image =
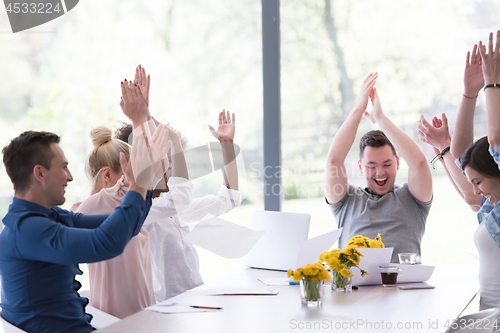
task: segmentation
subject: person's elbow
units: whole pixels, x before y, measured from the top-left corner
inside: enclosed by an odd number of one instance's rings
[[[464,195],[464,199],[465,201],[474,212],[477,212],[480,208],[481,201],[481,197],[471,193],[465,193]]]
[[[341,159],[335,156],[328,156],[327,159],[326,166],[326,170],[331,170],[329,169],[335,168],[333,169],[339,168],[343,166],[345,161],[344,159]]]
[[[110,241],[108,245],[105,249],[106,255],[110,256],[110,258],[113,258],[123,253],[126,246],[130,240],[130,239],[124,240],[126,239],[117,239]]]
[[[115,257],[122,254],[125,248],[132,238],[134,236],[122,234],[118,235],[119,234],[110,234],[108,233],[105,238],[101,238],[98,242],[95,248],[100,248],[100,252],[104,258],[100,260],[107,260]]]
[[[491,136],[489,132],[488,135],[488,142],[491,147],[496,147],[500,146],[500,133],[497,133],[499,131],[495,131],[496,133],[493,133]]]
[[[428,169],[429,171],[429,176],[432,177],[430,173],[430,168],[428,163],[424,155],[422,153],[415,162],[414,166],[415,168],[415,170],[424,170]]]

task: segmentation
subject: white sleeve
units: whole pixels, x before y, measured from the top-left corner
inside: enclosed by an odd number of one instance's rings
[[[229,211],[241,204],[242,198],[241,193],[237,191],[229,189],[222,185],[221,188],[217,196],[209,195],[199,198],[193,199],[190,206],[185,210],[179,210],[177,211],[180,218],[185,222],[195,222],[201,220],[207,213],[217,216]]]
[[[169,192],[162,196],[154,199],[144,225],[166,218],[177,215],[182,211],[188,210],[193,199],[192,191],[193,187],[193,184],[185,178],[177,177],[170,177],[167,184],[169,188]]]

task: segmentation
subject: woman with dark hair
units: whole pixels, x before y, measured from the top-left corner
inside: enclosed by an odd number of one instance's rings
[[[464,93],[457,117],[453,137],[449,136],[447,117],[443,114],[441,119],[435,117],[431,124],[422,116],[418,126],[419,134],[421,140],[433,146],[438,158],[442,161],[450,179],[458,192],[471,208],[478,213],[478,220],[480,224],[474,235],[474,239],[480,258],[479,280],[480,284],[480,310],[491,308],[500,308],[500,244],[500,90],[500,43],[500,31],[498,31],[495,51],[493,48],[493,34],[490,35],[489,49],[487,54],[481,42],[474,46],[472,53],[468,52],[464,77]],[[480,139],[473,143],[474,115],[477,95],[485,84],[487,123],[487,136]],[[456,165],[453,159],[457,156]]]
[[[493,46],[493,32],[489,37],[488,52],[480,41],[478,47],[481,58],[481,62],[485,85],[487,125],[487,135],[474,143],[465,151],[461,159],[462,168],[474,190],[475,194],[484,196],[478,214],[480,225],[475,234],[475,243],[480,256],[480,271],[479,275],[480,285],[480,310],[500,307],[500,265],[500,149],[500,29],[497,35],[495,50]]]

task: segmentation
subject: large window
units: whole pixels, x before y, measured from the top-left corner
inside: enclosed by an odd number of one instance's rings
[[[243,205],[228,220],[238,223],[249,221],[249,211],[263,208],[263,199],[258,192],[261,183],[256,176],[261,165],[262,145],[262,62],[260,2],[255,0],[233,1],[181,1],[81,0],[76,7],[62,17],[46,24],[17,34],[11,34],[6,11],[0,10],[0,73],[5,81],[0,90],[0,142],[3,148],[13,137],[28,129],[52,131],[62,135],[61,144],[66,154],[74,180],[68,187],[64,208],[69,209],[73,203],[80,201],[89,195],[89,182],[84,173],[84,163],[92,147],[89,133],[92,127],[103,124],[116,129],[125,118],[120,109],[120,81],[133,78],[136,66],[141,63],[151,75],[150,110],[154,117],[160,121],[169,123],[186,137],[191,149],[217,140],[211,136],[208,125],[217,127],[219,110],[226,109],[236,114],[236,143],[241,147],[240,164],[240,185],[245,198]],[[217,193],[222,183],[222,175],[220,171],[195,180],[195,197]],[[233,263],[200,249],[202,269],[208,281],[212,273]],[[12,184],[3,170],[0,182],[1,198],[0,215],[4,216],[12,196]],[[253,161],[260,161],[253,169],[249,167]]]
[[[5,11],[0,11],[0,72],[3,82],[0,92],[0,143],[4,146],[12,138],[29,129],[53,131],[59,134],[75,180],[68,186],[66,208],[86,197],[90,188],[82,167],[92,144],[88,135],[92,127],[105,124],[115,129],[124,118],[118,106],[121,80],[133,78],[135,66],[142,64],[151,75],[151,112],[158,120],[169,123],[187,137],[190,149],[213,141],[207,125],[216,125],[218,112],[225,108],[236,114],[236,143],[241,147],[240,182],[245,199],[242,206],[221,217],[232,222],[248,226],[252,210],[264,208],[262,118],[263,106],[261,0],[227,1],[178,0],[154,1],[110,0],[84,0],[61,18],[24,32],[12,34]],[[336,228],[334,219],[324,202],[323,179],[326,156],[331,140],[355,101],[361,83],[369,72],[378,71],[379,77],[377,85],[384,111],[417,142],[416,123],[420,113],[430,118],[446,111],[452,127],[462,92],[462,77],[466,52],[480,39],[485,40],[488,32],[499,28],[500,5],[498,0],[386,1],[358,0],[282,0],[280,4],[281,38],[281,56],[282,190],[284,211],[303,212],[312,214],[310,238]],[[475,262],[473,236],[477,219],[450,185],[439,162],[434,171],[434,202],[429,217],[422,250],[424,263]],[[244,260],[226,260],[199,248],[202,273],[206,281],[241,265]],[[217,193],[222,181],[221,173],[217,172],[195,180],[195,196]],[[10,181],[4,171],[0,181],[0,216],[5,214],[13,193]],[[350,180],[357,185],[364,185],[364,179],[357,170],[357,148],[353,148],[347,162]],[[485,135],[484,96],[480,93],[476,118],[476,136]],[[358,135],[376,127],[363,119]],[[407,168],[403,162],[397,183],[406,182]],[[434,153],[428,145],[420,144],[430,161]]]
[[[335,221],[325,202],[322,187],[326,156],[332,139],[354,104],[363,81],[370,72],[378,72],[379,77],[376,84],[384,112],[419,144],[430,162],[434,154],[431,147],[419,141],[416,126],[421,113],[428,119],[446,112],[452,129],[463,91],[463,73],[467,53],[480,39],[486,42],[489,32],[499,29],[499,1],[372,1],[322,0],[318,1],[282,0],[281,5],[281,71],[283,180],[285,199],[282,210],[312,213],[310,236],[318,235],[336,227]],[[452,187],[439,161],[433,171],[434,199],[422,245],[422,259],[424,263],[476,263],[473,235],[477,225],[477,218]],[[361,187],[367,183],[357,168],[359,138],[369,130],[379,128],[364,118],[359,127],[357,139],[346,162],[350,182]],[[486,134],[484,114],[484,94],[479,93],[475,136],[480,137]],[[402,163],[396,183],[401,184],[407,181],[407,165]]]

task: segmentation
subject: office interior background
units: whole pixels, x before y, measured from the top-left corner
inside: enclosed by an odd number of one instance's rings
[[[279,178],[282,185],[271,188],[270,197],[280,197],[281,211],[311,213],[310,238],[335,229],[336,223],[324,200],[323,181],[326,156],[332,138],[355,102],[361,84],[368,73],[377,71],[379,75],[376,85],[385,113],[418,143],[430,162],[434,154],[432,148],[419,141],[416,128],[420,113],[428,119],[446,112],[452,129],[463,91],[463,73],[467,51],[480,40],[487,41],[488,33],[499,29],[500,0],[426,0],[412,1],[390,0],[261,0],[218,1],[186,0],[139,1],[127,0],[84,0],[64,16],[36,28],[12,34],[6,12],[0,10],[0,143],[2,147],[24,130],[44,130],[59,133],[74,179],[67,189],[65,209],[89,195],[90,185],[84,173],[84,162],[92,147],[89,133],[91,128],[100,125],[116,128],[126,119],[119,108],[120,80],[133,79],[135,67],[141,63],[151,75],[150,111],[158,120],[169,123],[186,137],[191,149],[213,141],[207,125],[217,126],[217,113],[224,108],[236,114],[236,142],[241,148],[239,161],[240,185],[244,200],[240,207],[220,217],[248,227],[252,210],[264,210],[265,180]],[[434,200],[422,245],[422,263],[478,263],[473,237],[478,219],[452,187],[439,161],[433,170]],[[279,74],[279,90],[264,90],[263,55],[263,7],[273,6],[279,15],[278,59],[268,70]],[[243,265],[243,259],[226,259],[199,248],[202,275],[207,282]],[[195,180],[195,196],[216,194],[222,182],[222,175],[219,171]],[[0,215],[4,216],[14,193],[2,163],[0,182]],[[351,182],[359,186],[366,183],[357,168],[358,149],[355,144],[346,162]],[[474,135],[478,138],[486,134],[483,92],[478,97]],[[280,137],[278,149],[270,154],[279,154],[281,163],[265,169],[264,147],[276,147],[276,142],[265,142],[274,137]],[[364,118],[358,132],[358,140],[364,132],[377,127]],[[402,161],[396,184],[405,183],[407,175],[407,166]],[[278,114],[281,124],[279,133],[265,126]],[[281,107],[264,111],[265,93]]]

